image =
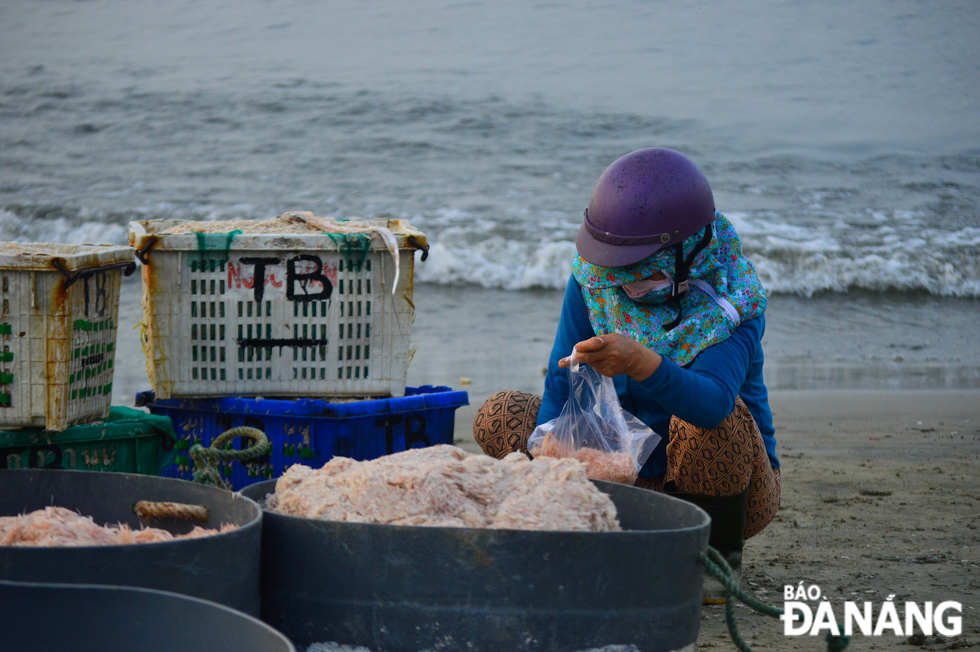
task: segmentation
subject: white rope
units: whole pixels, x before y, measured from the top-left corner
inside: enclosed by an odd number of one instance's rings
[[[375,234],[381,237],[394,261],[395,269],[394,280],[392,288],[392,296],[395,295],[400,276],[399,253],[396,238],[390,230],[384,227],[346,222],[339,222],[331,218],[317,217],[310,212],[290,212],[283,215],[297,218],[327,233],[344,233]]]

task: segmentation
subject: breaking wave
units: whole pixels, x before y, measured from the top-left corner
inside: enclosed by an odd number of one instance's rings
[[[728,213],[728,217],[740,235],[746,255],[753,262],[762,283],[771,292],[810,296],[823,291],[845,292],[853,288],[872,291],[923,291],[938,296],[980,298],[980,227],[965,227],[951,231],[926,228],[899,229],[889,224],[854,227],[843,221],[824,227],[791,225],[770,217],[753,217],[743,213]],[[429,261],[420,265],[419,278],[424,282],[451,284],[465,283],[504,289],[563,288],[569,277],[575,249],[573,240],[539,241],[515,241],[492,235],[475,240],[470,233],[449,232],[435,237]]]
[[[926,292],[936,296],[980,298],[980,227],[963,227],[952,231],[918,227],[913,223],[912,228],[897,228],[894,215],[876,225],[852,225],[842,220],[825,226],[787,224],[776,216],[728,213],[764,286],[771,292],[809,296],[824,291],[845,292],[851,289],[874,291]],[[544,228],[527,229],[538,233],[536,240],[505,226],[454,211],[438,211],[430,217],[419,215],[410,218],[429,235],[430,254],[426,262],[415,261],[419,282],[452,285],[468,284],[510,290],[565,288],[575,253],[573,221],[559,219]],[[141,219],[221,219],[269,217],[244,206],[221,210],[204,206],[176,211],[168,205],[123,216],[110,216],[79,213],[21,216],[8,210],[0,210],[0,240],[26,242],[92,243],[127,244],[127,221]]]

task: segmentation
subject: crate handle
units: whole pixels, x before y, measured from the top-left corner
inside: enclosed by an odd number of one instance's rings
[[[204,506],[180,503],[144,501],[140,500],[133,505],[133,510],[140,518],[149,519],[175,518],[203,522],[209,521],[210,517],[209,510]]]
[[[109,269],[123,268],[123,274],[128,277],[135,271],[137,265],[132,261],[127,261],[119,262],[108,265],[71,272],[67,267],[62,259],[58,258],[52,258],[52,265],[66,278],[65,287],[66,289],[72,286],[78,280]]]
[[[144,245],[140,248],[135,250],[135,255],[140,262],[144,265],[148,265],[149,262],[146,256],[151,249],[155,246],[158,241],[158,237],[155,235],[150,235],[147,239]]]
[[[414,236],[408,236],[407,243],[415,249],[422,251],[421,261],[425,262],[429,254],[429,245],[420,243]]]
[[[220,488],[230,490],[229,486],[224,482],[219,473],[210,462],[211,460],[224,461],[236,461],[243,462],[261,457],[269,452],[271,446],[265,434],[260,429],[244,426],[229,429],[214,439],[209,448],[205,448],[199,444],[194,444],[188,452],[197,467],[193,474],[194,481],[203,484],[215,485]],[[253,446],[240,450],[231,449],[226,451],[223,447],[237,437],[252,439],[256,442]]]

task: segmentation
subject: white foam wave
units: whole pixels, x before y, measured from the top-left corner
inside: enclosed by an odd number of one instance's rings
[[[9,211],[0,210],[0,240],[18,242],[44,242],[66,244],[108,244],[125,245],[128,241],[127,228],[119,224],[106,223],[98,221],[73,220],[62,217],[50,219],[38,218],[26,220]]]
[[[900,232],[888,225],[855,227],[841,222],[824,228],[794,225],[737,214],[727,215],[739,232],[745,253],[754,264],[764,287],[773,292],[809,296],[822,291],[846,292],[849,288],[876,291],[925,291],[938,296],[980,298],[980,228],[968,227],[956,230],[908,229]],[[483,229],[451,228],[429,239],[433,242],[428,262],[419,264],[418,277],[421,282],[449,284],[468,283],[504,289],[565,288],[575,251],[573,241],[523,242],[496,235],[476,234]]]
[[[789,224],[776,219],[732,212],[727,216],[740,234],[745,253],[754,264],[760,279],[768,291],[809,296],[817,292],[856,289],[876,291],[923,291],[940,296],[980,298],[980,227],[966,227],[955,230],[920,228],[911,217],[907,226],[874,218],[857,225],[843,220],[820,226]],[[458,214],[440,213],[418,221],[430,235],[431,251],[426,263],[418,263],[417,276],[420,283],[469,284],[512,290],[539,288],[564,289],[576,250],[566,224],[557,222],[536,226],[534,240],[521,238],[521,229],[508,229],[462,211]],[[21,217],[10,211],[0,210],[0,241],[126,244],[128,230],[123,224],[98,221],[98,216],[80,215],[70,218]],[[247,207],[235,207],[224,212],[247,216]],[[215,210],[200,211],[205,219],[215,219]]]
[[[516,290],[535,288],[563,288],[571,272],[571,265],[575,251],[574,242],[529,243],[507,240],[498,236],[492,236],[478,243],[465,246],[454,246],[443,238],[431,246],[429,260],[420,265],[418,275],[421,282],[452,284],[467,283],[488,287]]]
[[[859,230],[841,221],[831,226],[806,227],[730,213],[729,218],[740,235],[745,253],[754,264],[761,281],[770,291],[800,294],[806,296],[822,291],[842,292],[852,288],[879,291],[925,291],[935,295],[958,297],[980,297],[980,228],[968,227],[949,231],[911,226],[900,230],[888,225],[873,226],[863,225]]]

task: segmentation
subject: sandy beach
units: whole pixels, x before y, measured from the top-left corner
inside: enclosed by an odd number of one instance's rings
[[[771,399],[782,465],[782,497],[780,510],[773,524],[746,544],[742,587],[767,602],[781,606],[783,585],[818,584],[840,620],[845,600],[874,602],[876,612],[890,594],[897,603],[953,600],[963,603],[963,635],[943,642],[928,636],[926,650],[980,648],[980,540],[976,531],[980,523],[980,391],[919,391],[804,390],[772,392]],[[781,622],[738,607],[739,621],[745,638],[753,648],[775,650],[824,650],[823,642],[808,636],[785,638]],[[698,650],[736,650],[728,639],[721,606],[704,607]],[[914,650],[906,638],[887,634],[880,637],[853,636],[849,650]]]

